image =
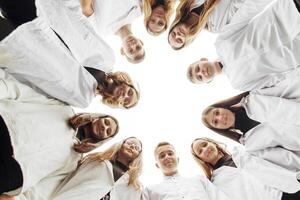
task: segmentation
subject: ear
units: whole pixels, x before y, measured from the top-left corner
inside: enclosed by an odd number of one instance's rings
[[[121,47],[120,50],[121,55],[125,55],[125,53],[123,47]]]
[[[142,46],[144,45],[143,41],[142,40],[138,40],[141,42]]]
[[[201,58],[200,61],[208,61],[208,59],[206,58]]]
[[[157,168],[160,168],[158,164],[156,162],[155,165]]]

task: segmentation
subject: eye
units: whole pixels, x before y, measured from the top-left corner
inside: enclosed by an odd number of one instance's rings
[[[138,51],[141,50],[141,46],[137,45],[139,46],[136,46],[136,50]]]
[[[104,124],[108,126],[110,125],[110,121],[108,119],[104,119]]]
[[[158,23],[159,26],[164,26],[164,22],[160,21]]]
[[[124,105],[126,105],[130,104],[130,98],[125,98],[124,101]]]
[[[161,159],[165,157],[165,154],[160,154],[159,157]]]
[[[182,42],[183,44],[183,40],[179,38],[176,40],[176,41],[181,44]]]
[[[195,71],[197,74],[200,70],[200,68],[198,64],[196,68],[195,67]]]
[[[200,82],[201,81],[203,80],[201,75],[198,75],[197,78]]]
[[[133,89],[129,89],[127,95],[129,96],[133,96],[133,92],[134,94]]]
[[[213,123],[216,127],[218,125],[218,121],[216,120],[214,120]]]

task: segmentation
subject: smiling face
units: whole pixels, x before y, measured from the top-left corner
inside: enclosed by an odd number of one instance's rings
[[[189,66],[188,71],[188,77],[191,82],[196,83],[206,83],[210,82],[213,78],[215,74],[214,65],[214,63],[206,61],[207,60],[201,60],[199,61],[198,61]]]
[[[133,161],[138,157],[142,150],[142,145],[140,141],[138,139],[134,138],[127,138],[122,145],[120,150],[119,151],[119,157],[123,157],[121,158],[124,159],[129,163]]]
[[[132,87],[124,83],[120,85],[119,85],[115,88],[113,92],[113,96],[115,96],[120,106],[121,106],[124,108],[129,108],[133,106],[137,103],[138,99],[138,94],[136,90]]]
[[[221,108],[213,108],[206,114],[205,119],[210,126],[217,129],[227,129],[231,127],[234,127],[235,121],[235,117],[234,113],[227,109]]]
[[[197,140],[192,143],[192,150],[193,152],[196,156],[197,157],[203,161],[212,165],[215,165],[220,158],[220,154],[216,145],[213,143],[212,142],[200,139]]]
[[[181,48],[185,45],[187,36],[188,34],[188,29],[186,25],[182,23],[181,23],[179,24],[178,24],[173,28],[169,34],[168,39],[169,43],[172,47],[172,48],[176,49],[180,49]]]
[[[143,44],[141,40],[138,39],[132,35],[130,35],[128,36],[122,40],[122,43],[121,54],[126,56],[129,62],[130,61],[135,62],[139,60],[142,60],[145,54],[145,52],[143,48]]]
[[[151,16],[150,16],[148,24],[147,23],[148,28],[152,33],[157,34],[162,33],[165,28],[167,22],[166,19],[166,13],[163,6],[161,5],[160,5],[156,7],[152,10]]]
[[[160,168],[164,175],[168,176],[175,175],[173,174],[177,173],[178,163],[178,158],[174,149],[171,145],[162,145],[164,146],[159,146],[155,151],[156,164],[158,168]]]
[[[116,127],[118,126],[116,122],[116,121],[109,117],[101,117],[103,118],[99,118],[92,121],[91,126],[91,130],[92,137],[98,140],[102,140],[111,137],[116,134],[118,128]]]

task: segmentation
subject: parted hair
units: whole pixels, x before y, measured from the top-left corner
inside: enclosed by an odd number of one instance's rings
[[[198,22],[189,27],[189,32],[187,36],[186,37],[186,41],[184,45],[178,48],[173,48],[176,50],[182,49],[183,48],[191,43],[196,37],[199,32],[203,29],[207,27],[207,22],[208,18],[213,10],[217,5],[220,1],[221,0],[206,0],[203,5],[203,8],[199,16]],[[175,18],[170,27],[169,32],[169,36],[174,27],[180,23],[185,23],[191,15],[191,13],[195,0],[180,0],[180,2],[176,10],[176,14]]]
[[[152,32],[149,28],[148,24],[149,24],[150,17],[152,13],[152,10],[158,5],[155,0],[143,0],[142,3],[142,10],[144,14],[144,24],[148,33],[149,33],[152,35],[158,35],[167,30],[167,29],[169,25],[171,15],[172,15],[175,2],[175,0],[164,0],[164,4],[163,5],[166,12],[166,23],[164,29],[163,28],[161,32]]]
[[[198,138],[193,141],[191,145],[191,152],[193,157],[196,162],[202,169],[204,173],[209,180],[211,180],[212,177],[213,167],[211,164],[204,161],[199,158],[196,154],[193,149],[193,145],[196,141],[201,140],[213,143],[216,147],[218,150],[218,152],[223,154],[224,155],[231,155],[226,149],[226,145],[222,143],[216,141],[212,139],[205,137],[201,137],[203,138]]]
[[[122,146],[126,141],[127,140],[131,138],[136,138],[134,137],[129,137],[120,142],[113,145],[105,151],[101,152],[93,153],[86,156],[82,159],[80,165],[86,163],[95,161],[102,162],[106,160],[115,160],[117,159],[118,153]],[[139,178],[140,175],[142,170],[142,152],[140,152],[137,158],[129,164],[129,169],[127,172],[129,176],[128,186],[132,186],[137,190],[141,190],[141,184],[138,178]]]
[[[241,99],[249,94],[249,92],[245,92],[235,96],[221,101],[211,105],[206,108],[202,113],[202,121],[205,126],[211,130],[221,135],[229,138],[237,142],[239,142],[241,135],[237,130],[233,128],[223,129],[219,129],[212,127],[208,121],[207,120],[207,116],[213,109],[218,108],[222,108],[227,109],[233,112],[234,113],[240,108],[236,107],[233,106],[237,105],[241,100]]]

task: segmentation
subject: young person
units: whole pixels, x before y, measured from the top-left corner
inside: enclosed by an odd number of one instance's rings
[[[75,171],[69,174],[62,179],[60,176],[50,176],[40,182],[36,187],[32,188],[23,194],[11,200],[26,199],[36,200],[45,199],[65,200],[94,199],[99,199],[104,200],[111,199],[128,200],[126,199],[139,200],[141,197],[141,184],[138,179],[142,166],[142,145],[140,141],[134,137],[130,137],[114,145],[102,152],[90,154],[84,157]]]
[[[116,1],[112,2],[108,0],[100,1],[84,0],[80,0],[81,8],[83,13],[89,20],[98,34],[102,37],[103,36],[111,34],[116,34],[122,40],[121,54],[125,56],[129,62],[134,63],[138,63],[144,60],[145,55],[145,51],[143,47],[143,42],[134,35],[131,27],[131,23],[137,18],[141,16],[141,11],[140,2],[137,0],[125,0]],[[73,12],[72,6],[68,4],[68,12]],[[77,2],[72,3],[77,5]]]
[[[287,170],[246,152],[240,148],[235,149],[234,153],[231,155],[222,144],[208,138],[198,138],[193,141],[191,148],[192,154],[194,158],[206,175],[208,179],[212,180],[214,185],[228,195],[232,200],[245,199],[250,200],[254,199],[283,200],[294,200],[300,198],[300,183],[296,180],[299,172],[294,172]]]
[[[0,193],[7,193],[11,195],[17,195],[27,191],[29,188],[33,187],[41,180],[54,172],[59,174],[74,171],[82,153],[86,153],[96,148],[109,139],[115,136],[119,129],[117,120],[113,117],[108,115],[83,113],[74,115],[73,109],[69,106],[57,100],[46,97],[36,92],[27,86],[11,78],[7,79],[0,79],[0,87],[1,143],[1,158],[0,169],[1,176],[0,185]]]
[[[186,199],[213,200],[228,199],[223,193],[219,191],[205,178],[201,176],[190,178],[183,177],[178,174],[178,165],[179,159],[176,154],[174,147],[170,143],[166,142],[162,142],[157,145],[154,152],[156,161],[156,165],[162,172],[164,176],[163,182],[156,185],[150,186],[145,188],[142,199],[147,200],[155,200],[178,199],[178,197]]]

